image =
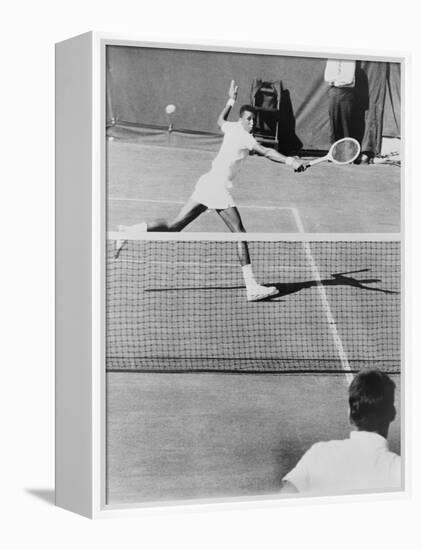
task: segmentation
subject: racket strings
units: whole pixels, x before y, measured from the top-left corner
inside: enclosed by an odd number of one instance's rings
[[[360,151],[359,143],[355,140],[350,138],[345,139],[341,140],[334,144],[331,151],[331,157],[334,162],[343,163],[347,163],[351,162],[356,159]]]

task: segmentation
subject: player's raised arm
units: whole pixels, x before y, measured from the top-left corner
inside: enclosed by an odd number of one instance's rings
[[[227,119],[232,107],[235,103],[238,93],[238,86],[236,85],[234,80],[231,80],[230,87],[228,93],[229,98],[226,104],[222,110],[218,118],[217,123],[221,129],[223,124]]]
[[[286,156],[280,153],[273,149],[265,147],[260,144],[254,147],[254,151],[263,156],[274,162],[286,164],[292,167],[296,171],[301,171],[305,170],[305,164],[301,160],[296,157],[292,157]]]

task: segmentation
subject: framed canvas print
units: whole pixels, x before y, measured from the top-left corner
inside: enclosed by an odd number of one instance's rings
[[[286,505],[293,499],[360,499],[403,496],[408,488],[405,418],[407,375],[404,358],[404,164],[403,107],[406,57],[346,52],[304,52],[234,46],[152,43],[89,32],[56,44],[56,505],[90,517],[102,517],[133,508],[181,504],[213,504],[264,500]]]

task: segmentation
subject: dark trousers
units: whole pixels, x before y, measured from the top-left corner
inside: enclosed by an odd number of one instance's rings
[[[329,107],[330,129],[330,135],[332,143],[344,137],[354,137],[353,126],[353,116],[355,93],[354,88],[337,88],[332,86],[329,90]]]

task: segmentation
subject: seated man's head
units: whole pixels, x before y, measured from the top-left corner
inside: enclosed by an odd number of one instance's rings
[[[396,413],[394,402],[395,383],[385,374],[377,370],[368,370],[359,372],[352,382],[349,388],[349,407],[350,421],[359,430],[363,431],[376,432],[387,438],[389,424],[394,420]]]

